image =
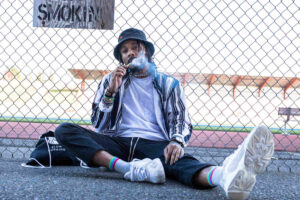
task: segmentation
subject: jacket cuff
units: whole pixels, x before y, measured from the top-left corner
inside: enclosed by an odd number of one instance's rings
[[[174,141],[178,143],[184,148],[187,144],[186,144],[182,135],[173,135],[170,141]]]
[[[103,98],[101,100],[99,104],[99,107],[100,111],[105,112],[111,112],[113,107],[113,102],[109,102],[105,100],[104,96],[106,93],[107,89],[106,89],[103,94]]]

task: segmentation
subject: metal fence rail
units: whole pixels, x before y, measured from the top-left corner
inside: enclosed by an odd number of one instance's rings
[[[279,108],[300,108],[300,3],[296,1],[259,0],[255,1],[185,1],[181,0],[139,1],[115,1],[115,19],[114,30],[88,30],[78,29],[36,28],[32,27],[33,0],[18,1],[9,0],[0,2],[0,157],[17,158],[27,158],[33,147],[32,139],[36,139],[47,130],[53,130],[61,122],[70,121],[92,128],[90,124],[91,106],[99,81],[104,74],[114,69],[118,64],[114,58],[112,52],[121,31],[131,27],[142,29],[147,33],[148,39],[154,43],[156,50],[154,59],[160,70],[176,77],[183,84],[187,99],[187,103],[194,127],[194,132],[189,145],[189,151],[197,155],[200,146],[208,157],[213,156],[213,162],[220,164],[224,157],[219,158],[211,148],[222,149],[226,148],[231,149],[236,148],[251,129],[259,124],[264,124],[270,128],[274,134],[277,151],[292,152],[284,154],[285,167],[290,169],[296,166],[300,167],[299,159],[300,145],[300,133],[299,116],[292,114],[287,122],[287,115],[279,114]],[[275,165],[277,160],[272,160]],[[276,164],[277,168],[283,167]]]

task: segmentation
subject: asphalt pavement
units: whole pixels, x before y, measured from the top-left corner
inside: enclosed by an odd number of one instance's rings
[[[214,199],[212,200],[226,199],[225,194],[220,187],[209,190],[201,190],[189,187],[170,179],[164,184],[158,185],[147,183],[138,183],[125,181],[120,174],[102,169],[86,169],[79,167],[57,167],[42,169],[25,168],[20,165],[22,161],[18,160],[4,159],[0,159],[0,199],[11,200],[21,199],[24,200],[42,200],[47,199],[51,200],[58,199],[81,199],[79,200],[88,199],[142,199],[186,199]],[[300,173],[296,173],[272,171],[268,171],[258,176],[256,184],[248,199],[276,199],[281,200],[300,199]]]

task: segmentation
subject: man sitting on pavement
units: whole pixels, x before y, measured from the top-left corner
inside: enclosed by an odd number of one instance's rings
[[[158,72],[155,64],[152,59],[154,52],[154,45],[146,39],[144,32],[134,28],[130,28],[121,33],[114,51],[114,56],[121,63],[113,72],[104,76],[99,85],[92,108],[92,122],[96,132],[70,123],[63,123],[55,131],[55,135],[59,143],[90,166],[103,166],[123,174],[126,180],[135,181],[145,181],[153,183],[165,183],[165,176],[174,178],[184,184],[201,188],[210,188],[221,185],[229,199],[243,199],[247,198],[255,183],[257,174],[264,172],[274,152],[274,144],[272,135],[266,127],[262,126],[254,128],[244,141],[233,154],[227,157],[221,166],[217,166],[207,163],[202,163],[190,155],[184,153],[184,148],[187,144],[192,133],[192,126],[185,102],[184,91],[178,80],[168,75]]]

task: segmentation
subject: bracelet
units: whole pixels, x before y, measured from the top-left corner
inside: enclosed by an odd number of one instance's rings
[[[174,139],[171,139],[171,142],[174,142],[178,144],[183,148],[184,148],[184,147],[183,143],[180,142]]]
[[[112,102],[114,101],[114,97],[109,97],[105,95],[104,94],[104,99]]]

